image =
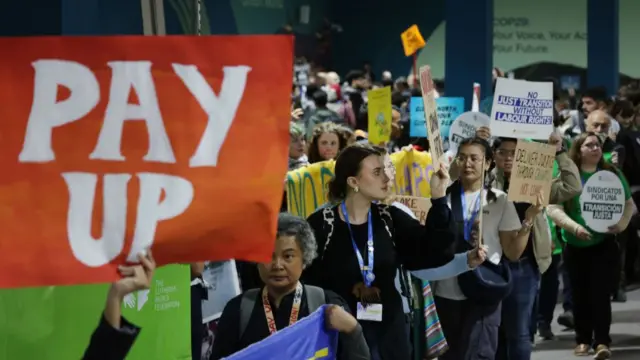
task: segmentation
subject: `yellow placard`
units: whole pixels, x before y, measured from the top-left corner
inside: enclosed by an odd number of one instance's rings
[[[426,43],[424,39],[420,33],[418,27],[414,24],[402,33],[401,34],[401,38],[404,50],[405,56],[411,56],[426,45]]]
[[[332,178],[335,164],[335,160],[329,160],[304,167],[287,173],[287,183],[286,187],[288,210],[291,213],[305,218],[314,212],[321,206],[328,202],[327,193],[327,185]],[[395,180],[392,187],[392,193],[398,195],[409,195],[423,197],[430,197],[430,180],[433,169],[430,153],[413,150],[409,151],[404,150],[390,155],[395,166],[396,172]]]
[[[367,92],[368,102],[368,139],[371,144],[383,146],[390,140],[392,115],[391,89],[388,85],[387,87],[370,90]]]

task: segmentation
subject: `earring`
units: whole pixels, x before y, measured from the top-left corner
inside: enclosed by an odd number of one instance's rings
[[[357,193],[359,190],[358,186],[356,186],[355,188],[354,186],[354,191]]]

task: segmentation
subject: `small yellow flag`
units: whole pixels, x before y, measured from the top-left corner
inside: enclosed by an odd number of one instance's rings
[[[405,54],[405,56],[411,56],[426,45],[426,43],[424,39],[420,33],[418,27],[414,24],[406,30],[401,34],[401,38]]]

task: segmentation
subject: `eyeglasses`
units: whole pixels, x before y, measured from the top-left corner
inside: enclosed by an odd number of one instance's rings
[[[474,165],[482,161],[483,157],[475,155],[471,155],[469,156],[463,154],[459,154],[455,159],[455,161],[459,164],[466,164],[468,160],[470,161],[472,165]]]
[[[589,150],[593,150],[601,148],[601,145],[598,143],[590,143],[586,144],[583,144],[582,147],[584,147],[588,149]]]
[[[514,157],[515,155],[515,150],[499,149],[495,152],[499,155],[505,157]]]

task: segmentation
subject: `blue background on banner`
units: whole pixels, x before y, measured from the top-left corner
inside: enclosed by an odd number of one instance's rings
[[[453,121],[461,114],[464,112],[464,98],[441,97],[436,99],[438,117],[440,124],[440,132],[444,142],[448,140],[449,130]],[[410,112],[410,137],[427,137],[427,132],[425,122],[423,99],[420,97],[412,97],[409,104]]]
[[[265,339],[225,359],[228,360],[279,360],[283,359],[296,360],[320,359],[325,360],[335,359],[337,346],[338,332],[331,330],[327,330],[325,324],[325,305],[317,310],[312,314],[302,319],[292,326],[288,327]]]

